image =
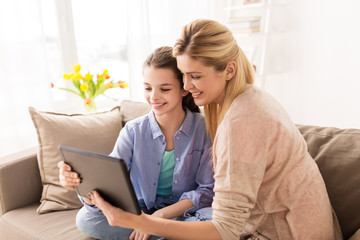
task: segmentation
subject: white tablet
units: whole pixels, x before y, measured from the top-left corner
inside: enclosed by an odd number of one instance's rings
[[[139,215],[141,214],[141,210],[131,182],[129,173],[125,162],[121,159],[114,158],[109,156],[66,146],[60,145],[59,149],[65,163],[69,164],[71,166],[72,170],[78,173],[81,180],[80,185],[75,187],[77,193],[84,197],[88,197],[88,193],[94,190],[98,191],[104,199],[113,205],[126,211]]]

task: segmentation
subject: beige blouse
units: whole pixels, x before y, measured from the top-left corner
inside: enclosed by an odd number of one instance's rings
[[[323,179],[315,162],[308,153],[306,143],[301,134],[278,102],[268,94],[256,87],[249,87],[245,92],[237,97],[230,107],[218,129],[214,142],[214,148],[217,161],[215,169],[215,180],[213,210],[213,223],[224,240],[246,239],[246,235],[250,233],[262,239],[319,239],[323,240],[332,239],[342,239],[338,231],[339,227],[336,217],[332,214],[332,210]]]

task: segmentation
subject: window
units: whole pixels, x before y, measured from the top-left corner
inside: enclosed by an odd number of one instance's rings
[[[70,81],[66,81],[62,79],[64,72],[72,72],[71,66],[80,63],[82,67],[83,74],[88,71],[92,74],[102,73],[104,69],[108,69],[110,76],[116,80],[129,81],[129,69],[127,57],[127,26],[126,1],[110,0],[101,1],[89,0],[63,1],[57,1],[41,0],[42,10],[47,60],[48,60],[48,70],[51,80],[56,86],[52,92],[54,102],[55,110],[77,112],[82,110],[82,99],[72,94],[58,89],[57,87],[61,87],[74,88]],[[111,89],[106,92],[106,95],[112,98],[119,99],[129,98],[129,91],[126,89]],[[100,95],[96,100],[96,104],[104,107],[119,104]]]

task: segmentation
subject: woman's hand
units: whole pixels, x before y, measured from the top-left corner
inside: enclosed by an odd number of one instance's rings
[[[104,200],[97,191],[93,191],[88,194],[93,204],[94,204],[100,209],[101,209],[106,218],[107,218],[109,225],[114,226],[120,226],[126,228],[135,229],[136,221],[135,217],[136,218],[140,217],[130,213],[126,212],[118,208],[113,206]],[[139,215],[143,217],[144,214]],[[142,220],[138,221],[136,222],[142,222],[140,221]]]
[[[71,171],[71,167],[67,164],[66,164],[62,161],[58,163],[57,166],[59,169],[59,176],[60,184],[64,187],[71,190],[74,190],[74,187],[79,185],[81,180],[80,179],[78,173]]]
[[[132,233],[129,238],[129,240],[148,240],[151,235],[147,234],[135,229]],[[151,215],[153,216],[161,218],[164,218],[164,215],[162,209],[160,209],[156,211]]]

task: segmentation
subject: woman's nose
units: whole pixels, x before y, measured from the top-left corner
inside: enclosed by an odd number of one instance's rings
[[[184,85],[183,86],[184,90],[189,91],[191,88],[192,87],[191,80],[189,77],[190,76],[186,76],[184,73],[183,77],[183,81]]]

